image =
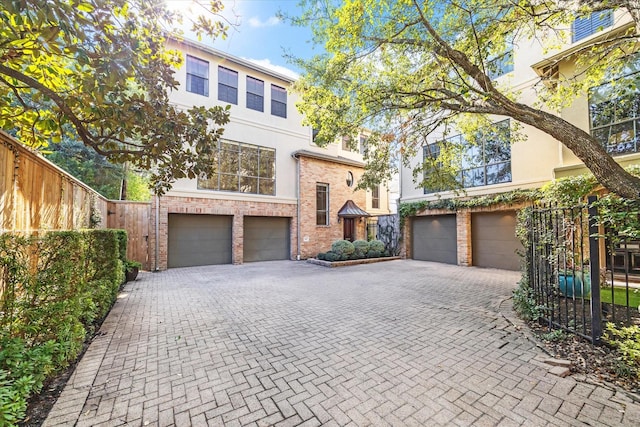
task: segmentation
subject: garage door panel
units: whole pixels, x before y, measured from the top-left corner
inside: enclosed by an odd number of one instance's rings
[[[440,215],[436,216],[420,217],[413,219],[412,245],[413,251],[413,259],[420,260],[439,262],[453,264],[457,264],[457,247],[456,220],[454,215]]]
[[[277,260],[286,260],[290,259],[290,218],[276,217],[252,217],[246,216],[244,219],[244,261],[247,262]]]
[[[169,214],[168,251],[168,267],[181,267],[205,265],[228,264],[232,262],[232,216],[208,215]]]
[[[510,211],[506,212],[494,212],[476,213],[472,214],[472,257],[473,265],[481,267],[487,267],[511,270],[519,270],[520,266],[520,259],[516,251],[522,250],[522,246],[515,234],[517,220],[515,212]]]

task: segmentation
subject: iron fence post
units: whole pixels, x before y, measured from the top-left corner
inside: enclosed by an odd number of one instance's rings
[[[588,196],[589,240],[590,278],[591,280],[591,328],[592,342],[597,345],[600,344],[603,326],[602,323],[602,317],[600,292],[599,237],[598,238],[599,230],[597,220],[598,210],[595,204],[598,196]]]

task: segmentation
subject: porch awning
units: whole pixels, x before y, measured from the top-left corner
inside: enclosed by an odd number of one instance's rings
[[[358,207],[352,200],[348,200],[338,212],[338,217],[343,218],[348,218],[369,217],[370,214]]]

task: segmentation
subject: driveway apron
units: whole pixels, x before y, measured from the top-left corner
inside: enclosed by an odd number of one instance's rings
[[[135,282],[128,283],[46,420],[45,425],[110,426],[126,425],[179,426],[268,426],[275,425],[382,426],[469,425],[480,426],[541,425],[640,426],[640,405],[627,394],[608,387],[553,375],[543,363],[541,351],[506,319],[513,316],[509,299],[519,277],[519,273],[407,260],[400,260],[341,268],[326,268],[302,262],[282,261],[175,269],[157,273],[142,273]]]

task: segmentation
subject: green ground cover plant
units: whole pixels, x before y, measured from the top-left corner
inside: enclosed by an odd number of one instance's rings
[[[88,334],[94,331],[96,322],[104,318],[115,301],[119,286],[124,282],[124,268],[121,258],[122,246],[126,250],[126,233],[123,246],[118,236],[123,234],[113,230],[87,230],[83,231],[54,231],[43,235],[23,236],[9,233],[0,235],[0,337],[0,425],[16,425],[24,416],[29,396],[39,391],[49,376],[63,368],[76,359]]]
[[[640,325],[635,325],[624,327],[619,327],[612,323],[608,323],[603,338],[610,344],[619,349],[622,355],[621,360],[630,370],[640,377]]]

